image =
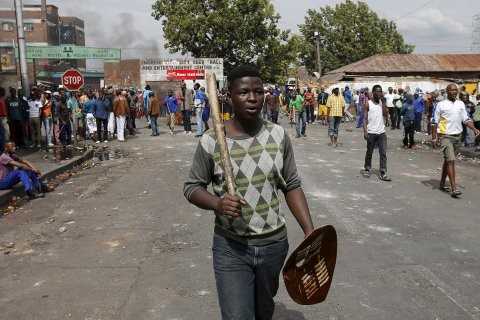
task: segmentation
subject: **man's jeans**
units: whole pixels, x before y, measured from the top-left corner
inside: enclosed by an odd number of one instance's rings
[[[404,124],[404,135],[403,144],[405,147],[409,147],[411,148],[414,144],[414,140],[415,126],[414,121],[405,121]]]
[[[202,107],[197,107],[195,108],[196,116],[197,127],[197,131],[196,135],[199,136],[203,135],[204,128],[204,124],[202,118],[202,116],[204,108]]]
[[[422,128],[422,119],[423,113],[421,112],[415,112],[415,129],[417,132],[421,132]]]
[[[363,105],[362,105],[358,103],[356,105],[356,128],[360,128],[363,126],[364,116],[364,112]]]
[[[48,117],[46,118],[42,118],[42,125],[44,129],[45,133],[46,140],[46,144],[48,145],[52,144],[52,133],[53,125],[52,127],[53,120],[52,122],[52,117]]]
[[[305,135],[306,129],[306,120],[307,122],[306,115],[306,110],[304,109],[305,110],[295,112],[296,123],[296,127],[297,137],[304,135]]]
[[[191,132],[191,110],[184,110],[182,111],[183,115],[183,119],[184,131],[187,132]]]
[[[366,171],[371,169],[372,158],[373,152],[375,147],[378,146],[379,153],[380,157],[380,173],[387,173],[387,157],[386,153],[387,143],[387,137],[385,133],[379,134],[373,134],[369,133],[367,139],[367,150],[365,158],[365,165],[364,167]]]
[[[240,243],[215,234],[213,240],[213,263],[220,307],[223,320],[268,320],[272,319],[275,306],[273,298],[276,294],[279,286],[279,276],[288,252],[288,239],[263,246],[253,246]]]
[[[21,169],[16,169],[9,172],[0,182],[0,190],[10,189],[19,182],[22,182],[25,192],[29,192],[39,188],[40,186],[40,182],[38,178],[37,174],[32,171],[25,170]]]
[[[270,110],[269,113],[269,120],[274,123],[278,123],[278,121],[279,111],[277,110],[273,111],[275,110]]]
[[[157,120],[158,116],[150,116],[150,123],[153,137],[154,136],[158,136],[159,134],[158,125]]]
[[[342,118],[343,117],[337,116],[332,116],[334,117],[329,117],[329,127],[328,132],[329,136],[338,137],[339,128]]]
[[[305,106],[306,116],[306,120],[308,123],[312,123],[315,122],[314,106],[312,105],[307,105]]]

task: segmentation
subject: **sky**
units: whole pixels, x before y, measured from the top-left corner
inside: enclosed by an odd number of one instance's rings
[[[395,21],[406,42],[416,46],[415,53],[466,53],[471,52],[473,25],[473,15],[480,14],[480,0],[400,0],[365,0],[368,4],[380,17]],[[72,15],[77,16],[85,21],[86,41],[88,46],[109,47],[119,47],[123,49],[122,56],[127,57],[172,57],[163,47],[164,42],[160,23],[151,17],[151,6],[154,0],[49,0],[48,3],[58,6],[61,15]],[[298,32],[298,25],[303,23],[305,15],[308,9],[316,9],[326,5],[334,5],[342,1],[312,0],[272,0],[277,11],[281,16],[280,25],[281,29],[289,29],[293,32]],[[13,6],[13,0],[0,0],[1,7]],[[24,0],[24,3],[39,3],[41,0]]]

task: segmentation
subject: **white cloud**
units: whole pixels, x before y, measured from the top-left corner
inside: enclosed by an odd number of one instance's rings
[[[470,36],[471,30],[464,23],[452,17],[446,16],[442,11],[437,8],[426,8],[428,9],[421,10],[412,15],[399,20],[397,23],[400,31],[406,35],[413,35],[417,38],[429,39],[429,40],[434,41],[440,38],[461,37]]]

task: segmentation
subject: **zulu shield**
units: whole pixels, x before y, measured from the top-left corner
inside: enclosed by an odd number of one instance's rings
[[[303,305],[312,305],[322,302],[326,299],[333,277],[336,262],[337,250],[337,235],[333,226],[327,225],[315,230],[312,234],[308,236],[290,256],[285,265],[283,271],[283,276],[286,288],[291,298],[297,303]]]

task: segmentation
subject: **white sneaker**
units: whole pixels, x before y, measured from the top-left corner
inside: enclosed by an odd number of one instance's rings
[[[48,145],[49,147],[53,147],[55,145],[53,143],[49,143]]]
[[[97,144],[98,144],[102,141],[97,140],[96,143]]]
[[[105,140],[104,143],[108,143],[108,140]]]

